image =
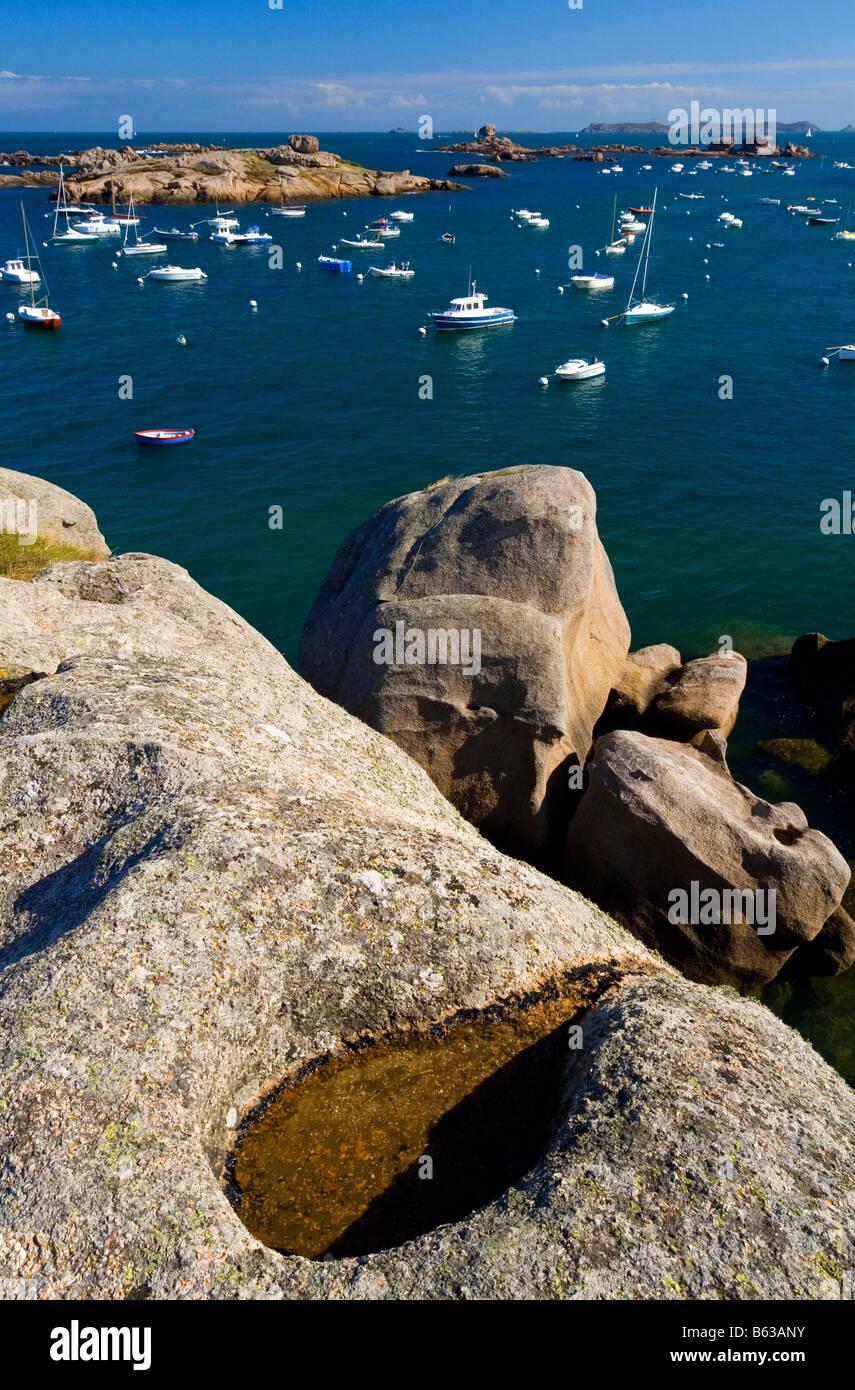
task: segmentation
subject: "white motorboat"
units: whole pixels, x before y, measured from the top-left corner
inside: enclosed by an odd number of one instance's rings
[[[392,221],[403,223],[410,223],[414,221],[414,213],[402,210],[398,210],[392,212],[389,216]]]
[[[353,239],[342,238],[338,244],[361,250],[376,249],[382,249],[383,244],[381,240],[373,240],[365,238]]]
[[[476,292],[476,285],[474,280],[466,296],[452,299],[448,308],[441,312],[432,314],[436,330],[471,330],[512,324],[516,320],[516,316],[512,310],[507,308],[485,308],[487,296]]]
[[[160,237],[165,241],[197,241],[200,235],[193,229],[185,231],[174,227],[171,229],[165,230],[155,228],[153,234]]]
[[[590,362],[584,359],[570,359],[556,367],[554,374],[558,379],[565,381],[575,381],[584,380],[603,375],[606,369],[605,364],[595,358]]]
[[[705,195],[701,193],[693,192],[692,193],[680,192],[678,195],[679,198],[685,200],[700,200],[704,199]]]
[[[527,208],[521,208],[512,213],[519,221],[528,221],[532,215],[540,215],[538,214],[532,214]]]
[[[545,229],[549,227],[549,219],[541,216],[533,216],[529,218],[528,225],[531,227],[539,229]]]
[[[615,277],[597,272],[590,274],[581,274],[570,278],[575,289],[582,291],[594,291],[607,290],[613,288],[615,283]]]
[[[271,210],[271,215],[279,216],[287,218],[298,218],[306,216],[306,210],[305,206],[289,205],[284,204]]]
[[[734,216],[727,222],[724,224],[730,228],[741,228],[743,225],[743,220]]]
[[[0,278],[18,284],[40,284],[40,275],[26,266],[21,257],[8,259],[0,269]]]
[[[652,169],[652,165],[646,164],[641,166],[641,170],[644,171],[649,171]]]
[[[626,215],[622,214],[620,226],[622,232],[636,233],[645,231],[646,223],[641,221],[630,214]]]
[[[682,173],[684,169],[684,165],[681,163],[676,163],[670,167],[670,172],[678,173]]]
[[[172,265],[166,265],[161,267],[154,268],[148,272],[148,276],[159,281],[172,282],[200,281],[207,279],[206,275],[199,267],[191,268],[184,268]]]
[[[368,273],[376,277],[398,279],[410,279],[414,277],[415,271],[406,262],[399,266],[393,263],[392,265],[382,268],[371,266]]]
[[[79,245],[91,244],[99,240],[94,233],[75,229],[70,223],[68,206],[65,191],[63,166],[60,164],[56,206],[55,205],[53,231],[51,237],[51,243],[55,245]],[[64,217],[65,227],[63,231],[59,230],[59,218]]]
[[[720,213],[717,220],[720,222],[726,224],[736,220],[734,214],[728,211]]]
[[[72,223],[72,229],[99,238],[103,238],[122,235],[123,225],[113,217],[98,213],[79,222]]]
[[[384,215],[374,220],[370,225],[366,226],[366,230],[371,236],[389,239],[400,236],[400,228],[390,223]]]
[[[795,176],[795,167],[789,167],[782,170],[782,176]]]
[[[657,191],[654,195],[653,208],[647,227],[643,245],[637,266],[633,283],[624,316],[626,324],[633,325],[658,321],[672,314],[676,305],[662,305],[652,297],[648,298],[646,292],[646,286],[655,217]],[[636,300],[636,287],[639,271],[643,268],[640,296]]]

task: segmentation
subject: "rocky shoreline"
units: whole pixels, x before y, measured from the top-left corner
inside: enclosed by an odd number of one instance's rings
[[[136,204],[208,205],[223,201],[239,204],[313,201],[366,196],[398,197],[404,194],[431,191],[465,191],[466,186],[448,179],[431,179],[404,171],[371,171],[320,149],[316,136],[291,134],[286,142],[274,147],[238,149],[188,144],[151,146],[161,154],[156,157],[127,146],[115,150],[97,147],[76,153],[74,171],[66,180],[68,200],[101,204],[126,203],[132,194]],[[47,170],[0,176],[0,188],[57,184],[59,175]],[[33,159],[25,150],[6,157],[11,164],[59,165],[60,157],[51,156]]]
[[[644,739],[658,748],[661,735],[598,734],[605,707],[680,725],[685,735],[700,685],[721,695],[705,704],[701,745],[676,743],[680,757],[720,762],[738,680],[697,673],[660,649],[628,664],[629,633],[593,520],[593,492],[571,469],[528,469],[455,481],[392,503],[344,546],[306,632],[314,682],[322,685],[319,625],[350,621],[354,660],[335,697],[346,704],[362,680],[362,720],[300,678],[263,638],[183,570],[151,555],[127,554],[51,565],[26,581],[0,578],[0,669],[28,674],[0,715],[0,1297],[146,1299],[836,1299],[842,1296],[841,1236],[854,1222],[855,1096],[804,1040],[762,1007],[730,989],[695,983],[577,891],[502,853],[435,786],[444,731],[461,702],[458,672],[426,704],[424,671],[407,667],[416,680],[406,699],[431,728],[432,779],[404,748],[366,723],[366,713],[393,709],[368,686],[382,548],[395,562],[379,615],[450,621],[449,594],[484,623],[484,683],[464,703],[474,727],[497,724],[497,739],[469,789],[500,805],[504,778],[488,788],[505,746],[531,773],[523,826],[541,824],[531,787],[549,792],[566,746],[601,762],[609,739]],[[286,1077],[388,1038],[440,1035],[458,1019],[478,1019],[511,1003],[561,997],[581,1042],[570,1046],[556,1120],[540,1155],[495,1201],[394,1248],[338,1259],[307,1259],[270,1249],[240,1219],[240,1197],[228,1188],[229,1157],[246,1120]],[[0,469],[0,486],[79,539],[81,551],[105,544],[86,506],[48,484]],[[459,551],[455,588],[448,587],[452,537]],[[368,632],[368,667],[361,668],[359,633]]]
[[[605,143],[588,149],[572,144],[562,146],[526,147],[508,138],[497,135],[495,126],[487,125],[480,130],[477,139],[450,144],[439,147],[443,152],[477,154],[496,162],[527,162],[548,158],[571,158],[578,161],[593,162],[606,162],[628,154],[671,159],[732,159],[737,156],[752,158],[779,157],[789,159],[818,157],[810,148],[788,141],[782,147],[768,146],[760,149],[731,146],[684,146],[666,145],[653,148],[622,143]]]

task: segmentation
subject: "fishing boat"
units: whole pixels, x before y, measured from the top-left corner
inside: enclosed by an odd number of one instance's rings
[[[22,258],[18,257],[7,260],[0,269],[0,278],[18,284],[40,284],[40,276],[25,265]]]
[[[409,263],[403,262],[400,266],[394,263],[389,266],[382,268],[371,266],[368,273],[377,277],[397,279],[410,279],[414,277],[415,271],[410,267]]]
[[[185,282],[206,280],[207,276],[199,267],[191,268],[184,268],[169,264],[161,267],[154,268],[148,272],[146,278],[150,277],[156,280],[166,282]]]
[[[595,358],[590,362],[584,359],[570,359],[556,367],[554,374],[558,379],[565,381],[575,381],[584,380],[603,375],[606,369],[604,363]]]
[[[646,295],[646,285],[655,216],[656,194],[653,201],[653,211],[648,224],[633,283],[624,317],[626,323],[630,325],[658,321],[674,312],[675,305],[662,305],[655,299]],[[640,270],[643,270],[640,297],[636,300],[636,287]]]
[[[30,303],[20,304],[18,310],[19,318],[27,326],[51,330],[58,329],[61,324],[61,316],[49,307],[47,283],[44,284],[44,294],[37,299],[35,293],[35,285],[43,279],[43,273],[35,246],[33,252],[39,265],[39,273],[33,272],[30,244],[31,240],[22,201],[21,210],[24,233],[27,269],[30,273],[28,281],[30,292]]]
[[[199,238],[199,233],[192,229],[185,231],[173,227],[172,229],[166,230],[155,228],[152,233],[166,242],[175,241],[197,241]]]
[[[389,216],[391,221],[402,223],[410,223],[414,221],[414,213],[406,211],[398,210],[392,212]]]
[[[135,430],[134,435],[135,440],[138,445],[148,445],[161,446],[185,443],[193,439],[195,435],[195,429],[178,430],[174,429]]]
[[[382,249],[383,243],[380,239],[371,239],[363,238],[355,239],[341,238],[339,244],[360,250],[377,249]]]
[[[329,257],[322,255],[318,257],[318,265],[321,270],[337,273],[350,273],[352,270],[352,261]]]
[[[69,211],[65,191],[63,167],[60,163],[59,174],[59,183],[54,214],[54,222],[51,243],[55,245],[80,245],[91,244],[97,241],[98,237],[94,233],[76,229],[70,224]],[[64,217],[65,227],[64,231],[59,230],[59,218]]]
[[[126,223],[122,250],[119,254],[130,256],[164,253],[168,248],[165,243],[157,243],[140,240],[137,228],[139,219],[133,217],[134,205],[132,192],[129,201],[129,211],[132,215]],[[128,243],[128,234],[132,229],[134,237],[133,245]]]
[[[607,290],[613,288],[615,283],[615,277],[597,272],[589,274],[579,274],[570,279],[575,289],[582,291],[592,291]]]
[[[447,309],[432,316],[437,330],[471,330],[511,324],[516,320],[516,316],[512,310],[507,308],[485,308],[487,296],[476,292],[476,284],[473,280],[466,296],[452,299]]]

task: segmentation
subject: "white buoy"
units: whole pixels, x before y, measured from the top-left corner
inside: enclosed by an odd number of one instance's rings
[[[185,335],[181,334],[175,340],[177,345],[186,346],[187,342]]]
[[[559,294],[563,294],[564,292],[564,287],[560,285],[556,288]]]
[[[822,357],[820,360],[820,364],[826,367],[829,365],[829,357]]]
[[[704,258],[703,263],[705,264],[709,264],[709,258]]]
[[[6,314],[6,321],[9,323],[14,323],[15,317],[13,313],[10,312]]]
[[[604,319],[601,321],[603,326],[607,328],[609,327],[609,321],[608,319]]]
[[[140,285],[144,285],[144,278],[142,277],[138,277],[138,281],[136,282]]]
[[[687,293],[684,292],[682,296],[683,300],[688,300],[689,297]]]
[[[693,237],[691,236],[688,238],[689,242],[693,242]]]
[[[298,271],[302,269],[302,267],[301,263],[297,262],[295,267]]]
[[[710,276],[711,275],[707,274],[705,276],[705,281],[709,281],[710,280]]]
[[[254,310],[258,308],[256,299],[251,299],[249,302],[249,307]]]
[[[542,387],[547,387],[549,383],[547,377],[541,376],[538,380],[538,384]]]
[[[540,275],[540,271],[539,269],[535,269],[535,275]]]
[[[116,269],[117,268],[117,262],[113,261],[115,262],[112,262],[112,268]]]
[[[706,249],[711,249],[711,244],[707,243],[706,245]]]
[[[418,336],[422,337],[426,337],[426,328],[422,325],[418,330]]]
[[[363,274],[360,272],[357,276],[357,281],[359,282],[363,282],[364,278]]]
[[[347,211],[343,211],[342,215],[345,217],[347,217]]]

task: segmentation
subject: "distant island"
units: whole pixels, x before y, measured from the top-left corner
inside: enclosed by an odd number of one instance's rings
[[[580,133],[584,135],[613,134],[667,134],[670,128],[668,124],[652,121],[639,123],[627,122],[609,124],[605,123],[592,123],[585,127]],[[789,134],[813,135],[820,132],[820,128],[816,123],[809,121],[784,122],[777,119],[775,124],[778,131]],[[851,131],[854,127],[849,127]]]
[[[674,158],[679,149],[671,144],[652,148],[618,143],[610,143],[586,148],[575,145],[530,147],[523,146],[508,137],[499,135],[494,124],[488,123],[480,128],[475,139],[436,147],[442,152],[476,154],[495,162],[526,162],[546,158],[570,158],[581,161],[607,162],[628,154]],[[782,147],[760,141],[722,141],[715,144],[699,146],[679,146],[680,158],[732,158],[737,154],[757,158],[780,156],[790,159],[815,157],[809,148],[788,142]]]

